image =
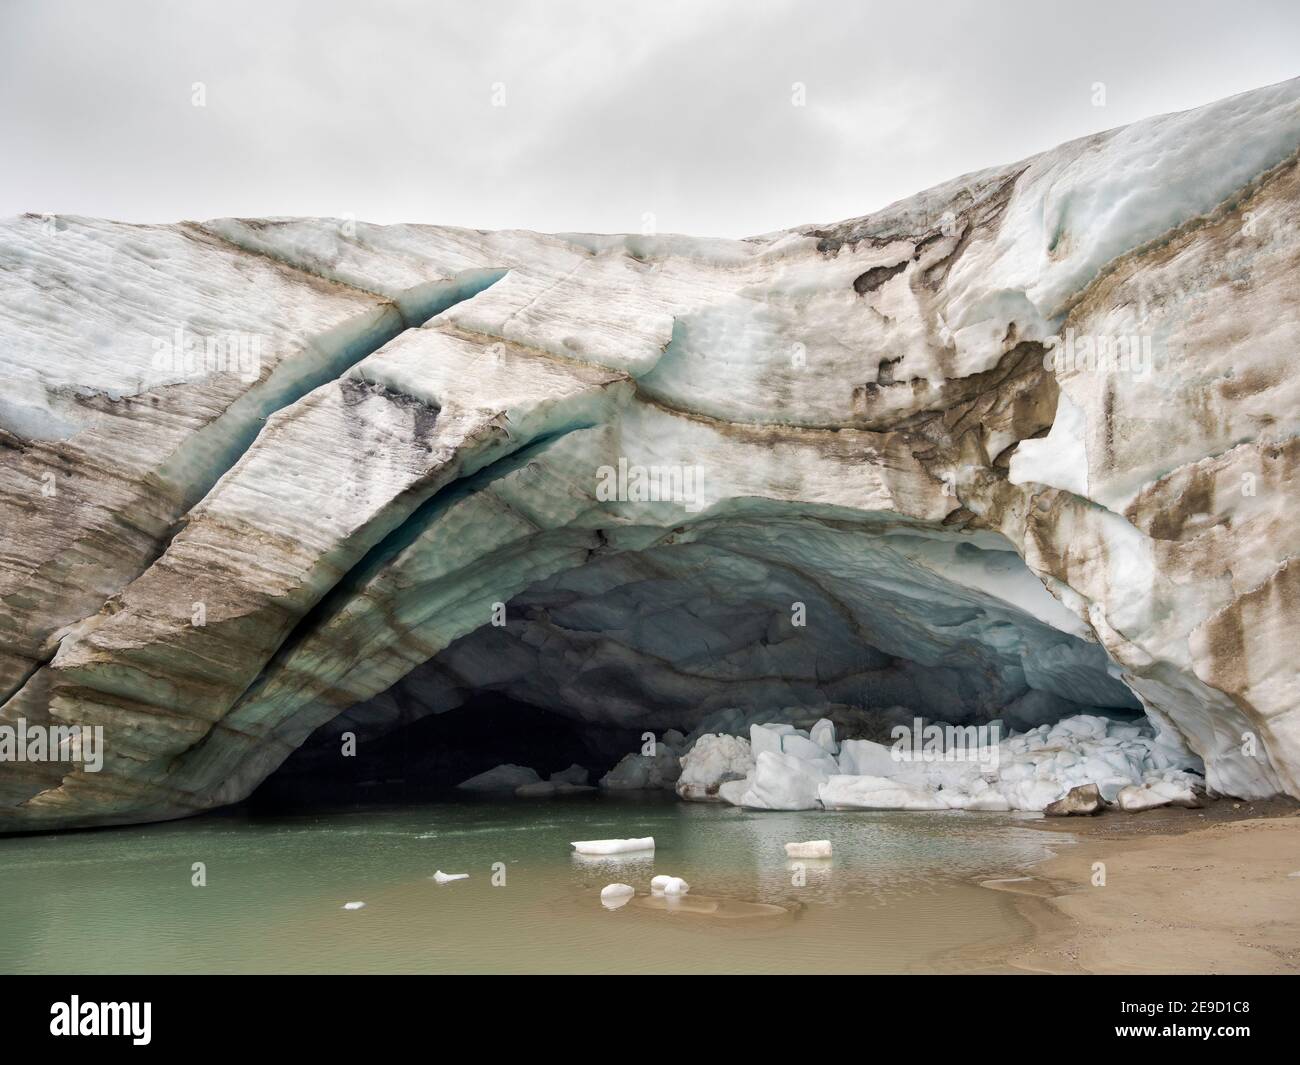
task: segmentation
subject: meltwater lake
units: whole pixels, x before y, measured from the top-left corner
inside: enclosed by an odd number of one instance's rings
[[[980,878],[1015,876],[1065,840],[1031,828],[1031,815],[879,812],[755,812],[664,798],[598,795],[538,802],[464,800],[298,814],[240,810],[152,826],[0,839],[0,971],[15,973],[254,972],[277,973],[692,973],[997,972],[999,948],[1025,940],[1029,929],[1006,894],[978,887]],[[576,856],[572,840],[653,835],[658,847],[650,854],[596,860]],[[649,879],[660,872],[686,878],[692,890],[679,904],[649,899]],[[795,863],[784,856],[785,841],[830,838],[833,859]],[[633,885],[639,897],[615,911],[602,906],[599,890],[612,881]],[[470,874],[467,880],[438,885],[436,871]],[[207,886],[193,886],[195,863],[202,863]]]

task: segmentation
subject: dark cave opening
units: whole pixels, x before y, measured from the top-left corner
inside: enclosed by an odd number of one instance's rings
[[[594,555],[584,564],[537,581],[504,604],[502,620],[469,631],[370,699],[355,704],[316,730],[252,795],[253,805],[307,805],[397,802],[465,795],[455,785],[503,764],[527,767],[545,779],[576,764],[586,769],[593,786],[626,755],[639,753],[645,736],[675,730],[687,738],[712,731],[748,736],[750,722],[783,722],[805,729],[829,716],[842,737],[886,741],[897,723],[980,724],[1000,719],[1004,735],[1081,713],[1133,718],[1143,710],[1099,645],[1083,638],[1078,621],[1050,596],[1017,555],[993,537],[980,541],[909,529],[865,536],[861,529],[766,517],[704,529],[693,542]]]
[[[504,763],[532,767],[544,778],[576,764],[588,769],[593,783],[629,751],[639,748],[641,732],[635,729],[596,726],[493,692],[480,692],[453,709],[424,717],[380,735],[356,737],[355,754],[343,755],[344,738],[337,732],[319,733],[291,755],[246,801],[250,809],[271,810],[307,806],[386,804],[467,796],[454,790],[458,783]]]

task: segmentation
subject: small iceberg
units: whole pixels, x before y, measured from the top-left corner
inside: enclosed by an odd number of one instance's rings
[[[635,890],[632,886],[621,883],[611,883],[602,889],[600,895],[602,905],[606,908],[611,910],[619,908],[627,904],[635,896]]]
[[[610,855],[644,851],[651,851],[655,849],[655,842],[653,837],[576,841],[570,843],[580,855]]]
[[[443,884],[468,878],[469,874],[462,873],[456,874],[447,874],[438,869],[432,878],[436,883]]]
[[[654,894],[659,895],[680,896],[689,893],[689,885],[683,878],[666,875],[656,875],[651,882],[651,889]]]
[[[350,911],[354,910],[358,910],[362,908],[366,905],[364,901],[352,901],[344,904],[342,909]]]
[[[832,846],[830,840],[815,840],[817,841],[789,842],[784,845],[787,856],[793,859],[820,859],[832,857]]]

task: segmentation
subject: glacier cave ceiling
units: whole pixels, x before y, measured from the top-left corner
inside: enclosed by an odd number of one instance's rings
[[[481,721],[466,715],[477,758],[430,766],[430,745],[457,746],[454,728],[422,729],[411,726],[491,695],[531,715],[548,710],[585,739],[586,763],[607,766],[641,745],[643,730],[698,731],[721,712],[824,714],[863,731],[878,710],[881,726],[912,714],[952,723],[1000,722],[1019,730],[1081,712],[1131,714],[1142,708],[1102,649],[1043,587],[1007,541],[996,534],[962,535],[939,526],[868,522],[850,515],[807,517],[796,506],[747,502],[734,513],[655,532],[654,546],[619,551],[599,529],[583,563],[527,586],[486,620],[378,695],[330,717],[287,763],[296,789],[312,773],[328,782],[402,772],[417,789],[425,776],[445,786],[504,761],[546,762],[546,737],[517,714],[498,726],[518,743],[483,742]],[[515,463],[510,475],[541,483],[550,460],[544,453]],[[355,767],[337,756],[348,735],[378,757]],[[364,794],[340,785],[313,790],[335,801]],[[559,770],[579,756],[571,743],[552,759]]]

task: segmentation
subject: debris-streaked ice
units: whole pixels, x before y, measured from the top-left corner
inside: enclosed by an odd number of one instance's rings
[[[681,759],[681,771],[676,784],[676,792],[683,798],[700,801],[725,801],[719,793],[720,786],[727,781],[742,781],[752,771],[754,760],[750,742],[746,738],[724,734],[709,733],[699,737]]]
[[[0,529],[0,686],[4,719],[58,717],[117,735],[98,778],[0,765],[0,823],[15,831],[151,821],[241,801],[301,745],[331,747],[341,732],[376,738],[487,691],[568,716],[582,728],[736,733],[751,749],[716,744],[682,769],[682,796],[794,810],[832,803],[1037,811],[1085,782],[1110,803],[1124,787],[1189,783],[1177,774],[1203,769],[1210,790],[1249,799],[1300,791],[1297,673],[1286,635],[1298,627],[1300,531],[1293,504],[1300,449],[1296,251],[1300,211],[1300,78],[1181,113],[1150,118],[947,182],[863,217],[744,239],[526,233],[299,218],[138,226],[35,214],[0,220]],[[785,712],[793,705],[848,730],[835,708],[869,705],[966,725],[1004,714],[1024,735],[1002,742],[999,770],[870,764],[879,754]],[[602,781],[606,788],[674,787],[683,748],[666,732],[654,754],[631,754]],[[1151,341],[1154,369],[1056,362],[1064,337]],[[466,782],[469,791],[554,795],[532,769],[497,769]],[[1141,736],[1054,734],[1058,721],[1100,717],[1145,712]],[[667,500],[624,489],[631,470],[682,489]],[[1165,740],[1195,752],[1197,766],[1165,759]]]

